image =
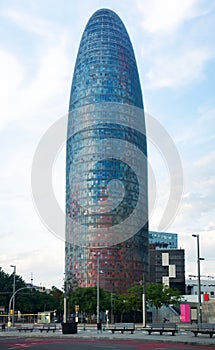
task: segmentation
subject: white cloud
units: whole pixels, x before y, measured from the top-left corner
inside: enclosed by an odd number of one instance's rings
[[[207,124],[212,125],[213,121],[214,123],[215,113],[215,108],[210,106],[200,106],[197,108],[197,112],[199,116],[199,122],[203,124],[201,125],[205,125]]]
[[[213,226],[213,219],[215,215],[215,201],[214,197],[215,193],[214,188],[215,179],[210,179],[207,182],[207,178],[202,178],[202,176],[195,175],[195,171],[193,171],[193,179],[190,175],[189,184],[186,182],[186,186],[191,192],[182,198],[180,210],[172,226],[174,230],[178,231],[189,232],[195,231],[200,232],[200,231],[209,232],[209,222],[210,224],[210,231]],[[208,242],[209,246],[211,244]]]
[[[157,0],[143,1],[137,0],[136,5],[141,13],[143,18],[142,23],[143,28],[150,33],[156,34],[160,34],[165,33],[171,34],[184,22],[200,14],[205,14],[205,10],[200,11],[197,6],[198,2],[195,0],[161,0],[163,1]]]
[[[139,42],[142,42],[141,55],[142,56],[140,62],[143,62],[143,67],[140,69],[144,71],[145,78],[144,87],[148,89],[175,88],[189,85],[194,82],[201,81],[205,76],[205,68],[208,61],[215,58],[214,42],[211,34],[214,30],[212,22],[213,14],[212,7],[203,1],[187,0],[177,1],[167,0],[161,1],[157,0],[153,0],[149,2],[137,0],[135,3],[139,11],[138,15],[142,18],[142,29],[139,27]]]
[[[196,112],[191,114],[187,119],[186,124],[182,123],[178,129],[174,138],[175,142],[183,148],[189,147],[189,153],[192,157],[195,153],[195,149],[199,146],[203,147],[208,146],[209,150],[215,139],[214,119],[215,117],[215,109],[213,106],[205,105],[203,106],[197,106]],[[193,124],[193,118],[196,121]],[[198,159],[196,162],[198,163]]]
[[[26,31],[30,32],[37,35],[50,40],[56,40],[56,37],[60,36],[61,33],[62,35],[62,29],[51,22],[47,20],[42,19],[28,13],[23,12],[12,9],[8,10],[4,10],[3,15],[12,21],[18,26]]]
[[[22,105],[27,105],[27,110],[30,107],[42,111],[43,106],[52,106],[54,99],[58,96],[62,96],[66,91],[67,86],[65,83],[68,77],[69,67],[69,62],[65,44],[64,39],[55,46],[47,47],[47,49],[40,53],[40,57],[35,68],[37,70],[37,74],[34,80],[30,82],[26,89],[22,93]]]
[[[0,124],[0,128],[5,125],[8,121],[8,116],[16,114],[12,110],[12,104],[16,96],[24,77],[24,70],[22,66],[16,57],[12,53],[1,50],[0,53],[0,74],[1,78],[0,83],[0,93],[1,97],[0,102],[0,109],[1,113]]]
[[[186,85],[192,82],[196,79],[200,79],[204,77],[203,70],[205,64],[213,55],[207,50],[203,48],[195,48],[187,47],[182,49],[177,52],[170,52],[166,54],[160,52],[152,58],[151,67],[149,71],[146,74],[147,81],[146,82],[148,88],[161,88],[170,87],[175,88],[179,86]]]
[[[199,159],[194,163],[194,166],[199,167],[203,167],[207,165],[213,163],[214,165],[215,159],[215,151],[212,151],[208,154],[207,154]]]
[[[0,52],[0,72],[1,76],[0,87],[1,98],[0,107],[1,112],[0,127],[1,128],[8,124],[17,120],[20,128],[22,120],[26,121],[24,127],[30,129],[34,133],[36,124],[45,131],[45,123],[50,123],[50,119],[53,121],[66,112],[66,105],[69,101],[64,101],[64,110],[61,105],[67,95],[69,99],[69,78],[68,73],[70,69],[66,42],[63,37],[57,44],[49,46],[41,51],[34,63],[34,74],[30,75],[27,67],[24,63],[20,63],[15,55],[7,52]],[[60,115],[58,115],[59,107],[61,108]],[[44,124],[41,124],[42,117]]]
[[[214,256],[215,236],[215,231],[192,230],[192,227],[189,232],[180,232],[179,237],[179,247],[185,250],[185,255],[186,277],[190,274],[197,275],[197,262],[196,264],[197,256],[197,245],[194,237],[192,237],[192,234],[199,234],[200,238],[200,251],[201,257],[205,257],[205,261],[201,261],[201,275],[207,275],[214,276],[214,266],[215,260]]]
[[[17,274],[22,276],[26,282],[30,283],[31,273],[33,276],[33,283],[36,285],[43,285],[50,289],[54,285],[61,289],[63,284],[64,255],[64,242],[57,240],[53,237],[54,238],[49,240],[49,244],[45,243],[41,243],[41,248],[37,247],[35,250],[28,241],[28,246],[23,246],[22,249],[17,248],[17,254],[15,251],[10,253],[10,261],[8,261],[8,254],[1,254],[1,265],[2,269],[8,273],[12,273],[12,272],[9,266],[12,264],[16,265],[17,270]],[[42,237],[39,238],[42,240]]]
[[[63,101],[66,95],[69,100],[69,90],[71,81],[71,77],[75,52],[70,52],[74,43],[74,37],[73,32],[67,33],[67,26],[59,25],[57,22],[41,18],[33,14],[10,8],[10,9],[3,10],[1,14],[12,22],[18,30],[18,36],[22,35],[22,47],[17,49],[16,43],[8,51],[8,45],[3,44],[0,53],[0,73],[1,77],[0,86],[0,91],[2,98],[0,104],[1,117],[0,124],[0,128],[18,119],[20,126],[23,119],[25,122],[25,128],[32,124],[31,130],[34,131],[36,123],[42,126],[41,120],[50,122],[50,116],[52,121],[61,115],[54,115],[60,110],[61,114],[67,111],[68,100]],[[61,101],[65,107],[62,111]],[[19,27],[23,30],[20,34]],[[11,35],[9,31],[9,40]]]

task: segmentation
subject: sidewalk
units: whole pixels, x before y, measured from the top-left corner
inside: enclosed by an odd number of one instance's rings
[[[155,333],[148,335],[147,331],[142,331],[139,326],[134,334],[126,333],[122,334],[119,332],[112,334],[111,331],[107,330],[101,332],[97,332],[96,326],[86,326],[85,331],[83,325],[78,325],[78,334],[62,334],[61,326],[58,325],[56,332],[41,333],[39,330],[35,330],[32,332],[20,332],[14,328],[7,329],[7,327],[5,331],[0,331],[0,337],[25,337],[32,338],[36,337],[41,338],[62,338],[69,339],[67,338],[98,339],[110,339],[138,340],[142,340],[145,342],[156,341],[169,343],[173,342],[176,343],[180,343],[192,345],[199,345],[210,346],[210,349],[215,349],[215,336],[211,338],[207,335],[198,335],[196,338],[191,332],[183,330],[178,331],[174,337],[169,333],[162,335]]]

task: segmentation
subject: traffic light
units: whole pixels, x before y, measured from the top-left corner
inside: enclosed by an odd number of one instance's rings
[[[41,288],[41,291],[45,291],[45,287],[43,285]]]

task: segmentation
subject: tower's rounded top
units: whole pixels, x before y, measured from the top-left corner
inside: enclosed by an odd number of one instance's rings
[[[70,110],[83,105],[96,102],[116,102],[129,104],[141,108],[143,107],[141,90],[134,52],[128,33],[120,17],[113,11],[109,9],[103,8],[96,11],[90,18],[83,33],[76,62],[70,100]]]
[[[121,19],[113,10],[106,8],[101,8],[94,12],[90,18],[86,27],[87,29],[88,25],[92,22],[99,20],[101,22],[105,21],[106,22],[112,22],[113,26],[116,25],[120,25],[121,29],[122,27],[125,32],[126,30],[126,29]]]
[[[97,9],[99,10],[95,11],[93,15],[98,14],[111,14],[115,16],[118,16],[114,11],[108,8],[100,8],[102,9]]]
[[[114,17],[112,18],[116,18],[116,17],[120,19],[120,21],[121,21],[120,17],[112,10],[107,8],[102,8],[100,9],[99,9],[93,13],[94,14],[90,17],[92,18],[94,16],[101,16],[105,15],[103,16],[108,15]]]

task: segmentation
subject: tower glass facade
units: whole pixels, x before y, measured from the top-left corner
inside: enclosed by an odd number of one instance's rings
[[[100,279],[100,286],[107,290],[123,292],[143,279],[143,273],[147,274],[148,268],[148,210],[147,187],[147,154],[144,113],[141,89],[137,67],[132,45],[124,25],[120,19],[112,10],[102,9],[94,13],[87,24],[82,37],[77,57],[73,78],[69,107],[66,170],[66,244],[65,265],[66,279],[83,287],[95,286],[97,279],[97,254],[100,253],[100,268],[102,272]]]
[[[150,249],[177,249],[178,247],[178,235],[175,233],[159,232],[153,231],[149,231],[149,241]]]

